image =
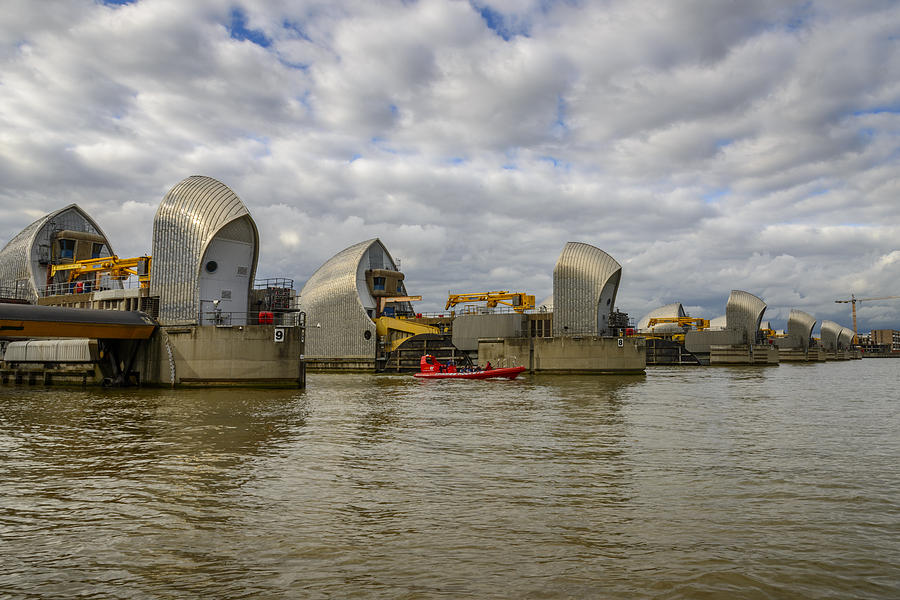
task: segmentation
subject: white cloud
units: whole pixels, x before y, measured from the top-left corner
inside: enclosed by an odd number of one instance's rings
[[[900,116],[900,8],[894,2],[778,1],[733,4],[636,2],[548,3],[533,0],[340,2],[143,0],[121,7],[83,2],[17,2],[6,7],[0,31],[0,231],[6,241],[41,214],[77,201],[99,221],[120,255],[148,252],[153,212],[166,191],[189,174],[211,175],[231,186],[248,205],[262,233],[260,275],[294,277],[298,286],[333,253],[364,239],[379,237],[403,264],[409,292],[424,294],[423,310],[442,309],[447,290],[521,289],[544,299],[551,291],[553,264],[566,241],[585,241],[604,249],[625,265],[617,304],[636,318],[658,305],[681,300],[700,316],[719,316],[731,288],[762,295],[776,324],[794,307],[849,325],[849,311],[835,298],[898,295]],[[861,326],[900,327],[900,302],[860,305]],[[236,9],[255,37],[232,31]]]

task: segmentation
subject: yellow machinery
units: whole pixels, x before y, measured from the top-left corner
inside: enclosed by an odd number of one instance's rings
[[[454,294],[449,295],[445,308],[446,310],[459,304],[481,302],[486,302],[486,307],[493,308],[499,305],[503,305],[511,307],[517,312],[522,313],[526,310],[534,309],[535,305],[535,296],[519,292],[499,291],[493,292]]]
[[[377,314],[379,315],[383,314],[387,304],[392,303],[400,303],[404,302],[421,301],[423,296],[383,296],[375,298],[378,304]]]
[[[710,327],[710,321],[707,319],[687,317],[654,317],[656,318],[649,318],[648,327],[652,327],[658,324],[667,323],[675,323],[682,327],[687,326],[694,326],[698,331],[702,331]]]
[[[106,275],[116,280],[123,280],[132,275],[138,275],[141,288],[149,287],[150,279],[151,256],[143,256],[134,258],[120,259],[114,255],[109,257],[77,261],[69,264],[51,265],[49,275],[51,279],[57,274],[64,272],[68,274],[67,281],[71,283],[86,275],[95,275],[95,280],[101,275]]]
[[[396,350],[406,339],[414,335],[426,333],[435,334],[440,334],[440,329],[436,327],[423,324],[413,321],[391,317],[382,316],[374,319],[376,326],[376,332],[378,336],[385,340],[386,350],[389,352]]]

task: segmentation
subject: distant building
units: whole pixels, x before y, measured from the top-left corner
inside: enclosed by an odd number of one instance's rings
[[[900,352],[900,331],[889,329],[880,329],[870,331],[870,338],[872,345],[882,347],[887,352]]]

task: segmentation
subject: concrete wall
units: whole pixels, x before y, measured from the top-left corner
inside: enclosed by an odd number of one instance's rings
[[[772,345],[764,344],[756,345],[739,344],[735,345],[714,345],[710,347],[709,365],[775,365],[779,363],[779,356],[778,349]]]
[[[580,337],[528,338],[485,339],[479,341],[478,351],[479,363],[483,365],[489,360],[496,367],[525,365],[533,372],[560,373],[620,374],[644,372],[646,365],[646,348],[644,338],[620,338],[585,336]]]
[[[785,347],[781,345],[777,346],[779,355],[779,362],[805,362],[814,361],[818,359],[809,357],[807,352],[798,347]]]
[[[688,331],[685,335],[685,347],[689,352],[706,354],[711,352],[712,346],[716,346],[746,344],[747,342],[744,331],[740,330],[726,329],[727,330],[709,331]]]
[[[192,326],[160,328],[138,357],[135,369],[140,371],[142,382],[153,385],[263,385],[300,386],[304,379],[301,368],[303,350],[302,327],[277,328],[273,325],[248,325],[238,327]],[[284,331],[284,341],[275,342],[275,329]]]
[[[510,338],[523,336],[526,331],[527,316],[516,313],[498,313],[496,314],[467,314],[456,316],[453,321],[452,338],[453,345],[460,350],[469,351],[478,350],[479,346],[478,342],[479,338]]]

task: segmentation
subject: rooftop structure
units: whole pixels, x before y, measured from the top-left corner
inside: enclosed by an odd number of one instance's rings
[[[686,317],[687,314],[681,303],[672,303],[657,308],[651,311],[639,320],[636,326],[637,331],[641,333],[666,332],[667,333],[678,333],[682,332],[682,327],[676,323],[661,323],[657,324],[652,327],[648,324],[653,317],[658,319],[663,318],[667,319],[672,318]]]
[[[844,327],[837,323],[829,320],[824,320],[821,325],[820,333],[822,345],[827,351],[836,351],[849,349],[852,343],[854,333],[848,328]]]
[[[7,243],[0,253],[0,296],[25,300],[34,304],[48,286],[52,287],[55,282],[48,277],[50,266],[94,258],[108,257],[113,254],[108,240],[98,225],[85,211],[74,203],[59,210],[50,213],[32,223]],[[58,275],[61,282],[64,276]]]
[[[391,316],[395,313],[411,313],[412,309],[407,301],[386,308],[384,299],[407,296],[403,275],[383,243],[377,238],[355,244],[338,253],[321,266],[304,285],[300,298],[300,309],[307,314],[306,358],[311,359],[335,360],[348,364],[356,360],[358,368],[367,368],[375,364],[377,342],[375,318],[385,314]]]
[[[259,249],[259,236],[257,228],[246,207],[237,195],[223,183],[207,176],[191,176],[174,186],[163,199],[155,216],[153,228],[153,266],[150,295],[159,297],[159,322],[164,325],[214,324],[225,314],[237,317],[231,323],[236,324],[242,314],[246,320],[250,293],[256,271]]]
[[[607,253],[591,245],[577,242],[568,242],[558,259],[553,272],[553,336],[582,335],[606,335],[609,331],[609,318],[615,307],[615,300],[621,276],[621,265]]]
[[[816,323],[816,319],[807,313],[796,309],[792,309],[788,319],[786,337],[778,341],[779,347],[802,348],[805,352],[809,348],[812,331]]]
[[[743,343],[754,343],[756,339],[766,307],[766,303],[756,296],[745,291],[739,290],[732,290],[726,305],[726,329],[742,332],[745,337]]]

